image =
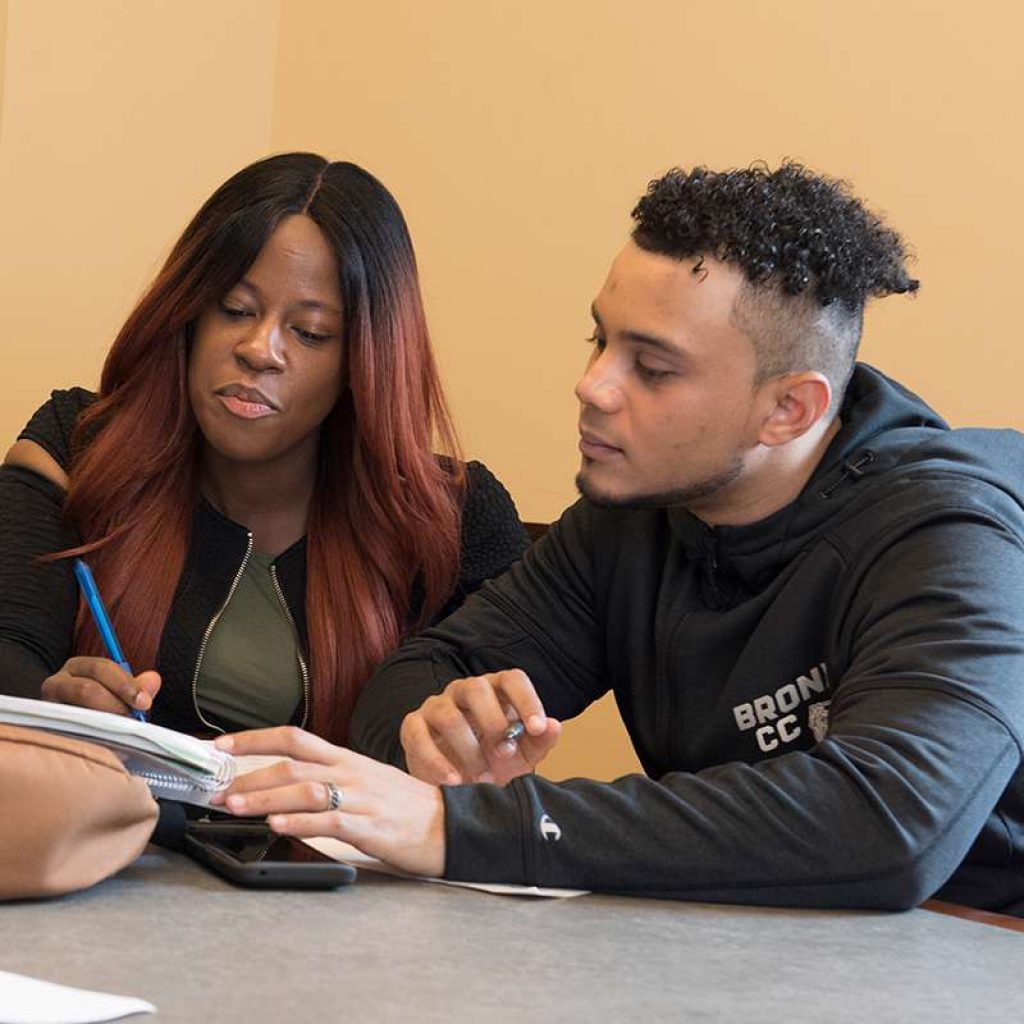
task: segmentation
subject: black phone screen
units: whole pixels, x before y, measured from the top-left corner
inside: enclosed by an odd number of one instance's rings
[[[254,887],[331,888],[347,884],[356,878],[356,870],[350,865],[337,862],[295,838],[277,835],[264,826],[234,825],[223,823],[193,822],[185,835],[185,850],[195,859],[238,884]]]
[[[234,859],[246,864],[267,861],[294,863],[336,863],[329,858],[300,841],[271,833],[255,834],[218,832],[211,829],[200,836],[202,842],[218,847]]]

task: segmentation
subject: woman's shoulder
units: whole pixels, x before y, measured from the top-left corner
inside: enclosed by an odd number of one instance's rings
[[[519,517],[514,501],[506,487],[481,461],[470,461],[465,465],[466,489],[462,520],[462,576],[468,580],[483,580],[501,572],[522,555],[530,542]]]
[[[470,460],[464,464],[466,483],[466,497],[467,505],[471,502],[478,502],[484,505],[506,502],[514,506],[513,499],[505,486],[484,463],[477,460]]]
[[[65,471],[69,468],[71,453],[71,435],[81,412],[95,401],[96,393],[80,387],[53,390],[49,399],[34,414],[19,435],[19,440],[23,439],[35,442],[48,452]]]

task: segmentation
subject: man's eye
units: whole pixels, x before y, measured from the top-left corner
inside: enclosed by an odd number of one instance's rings
[[[673,376],[672,371],[661,370],[650,367],[638,361],[635,365],[636,371],[641,378],[648,381],[658,381]]]

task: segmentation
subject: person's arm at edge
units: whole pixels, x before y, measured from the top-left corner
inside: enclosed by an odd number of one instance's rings
[[[5,694],[39,699],[41,682],[63,664],[70,652],[77,602],[77,591],[70,562],[40,563],[37,557],[73,545],[74,539],[62,525],[64,491],[54,482],[22,464],[6,464],[0,467],[0,644],[0,686]]]
[[[79,540],[63,525],[63,507],[67,489],[72,434],[80,413],[94,401],[93,393],[78,387],[55,390],[31,417],[0,466],[0,686],[5,693],[39,699],[41,682],[62,665],[70,654],[78,594],[70,562],[41,563],[38,557],[76,545]]]

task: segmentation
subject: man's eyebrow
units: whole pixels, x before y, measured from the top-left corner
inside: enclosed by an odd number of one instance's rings
[[[687,353],[677,345],[662,337],[634,330],[621,331],[619,336],[626,341],[656,349],[668,356],[680,359],[688,358]],[[591,314],[598,328],[604,329],[604,325],[597,310],[595,305],[591,305]]]
[[[294,304],[300,308],[318,310],[343,315],[341,310],[327,303],[314,299],[303,299]],[[249,291],[259,298],[262,294],[258,286],[247,278],[243,278],[237,282],[236,287],[240,286]]]

